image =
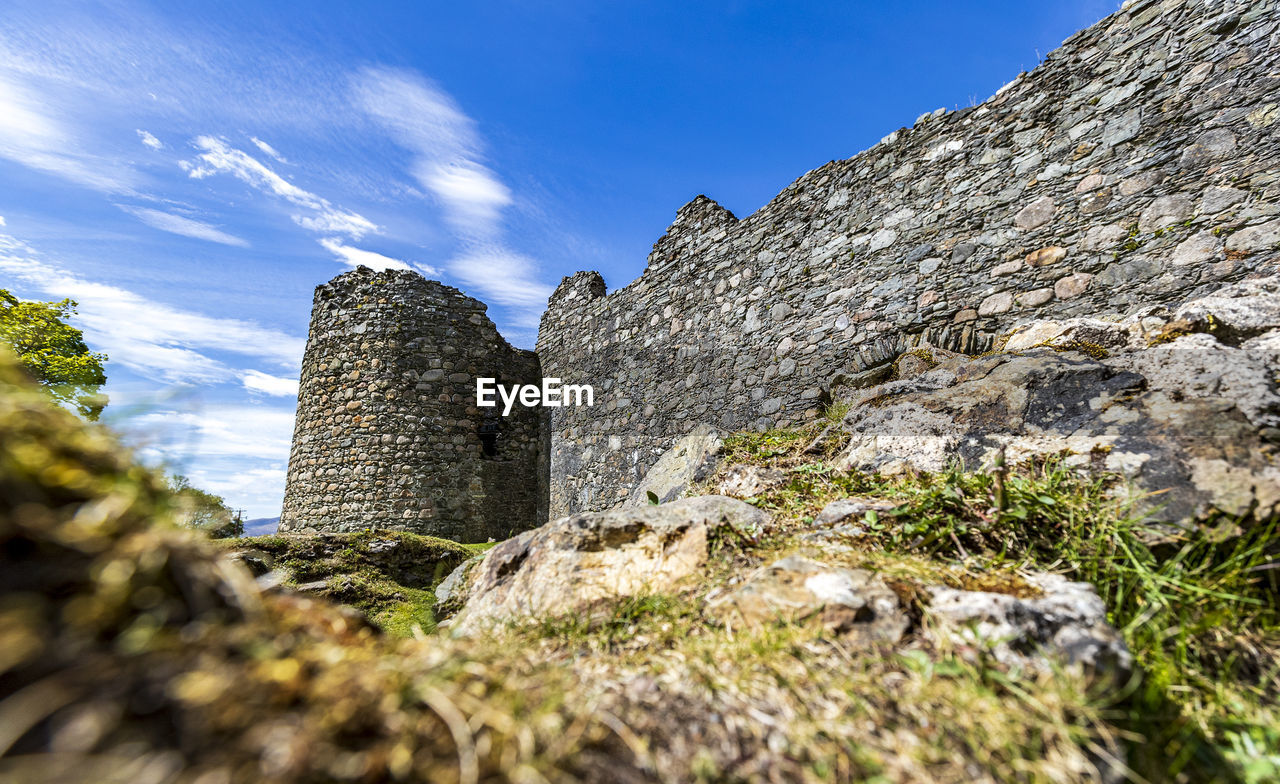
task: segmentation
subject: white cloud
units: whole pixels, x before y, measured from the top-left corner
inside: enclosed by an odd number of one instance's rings
[[[3,216],[0,216],[0,227],[6,226],[6,222]]]
[[[287,164],[288,162],[276,149],[266,142],[254,136],[250,136],[251,141],[263,152],[280,163]]]
[[[189,405],[157,407],[115,423],[116,429],[123,432],[140,457],[148,462],[162,464],[165,470],[187,475],[195,486],[223,496],[233,508],[245,508],[248,517],[265,517],[278,515],[283,494],[294,421],[293,408],[258,405],[222,405],[202,407]]]
[[[539,314],[544,309],[553,288],[530,279],[536,265],[532,259],[498,245],[476,247],[450,261],[449,268],[452,274],[465,283],[484,291],[488,297],[498,304],[536,309]]]
[[[0,157],[7,158],[27,167],[48,173],[97,191],[115,194],[131,194],[138,180],[137,173],[113,160],[88,153],[76,134],[48,114],[47,102],[16,84],[5,81],[0,74]]]
[[[137,217],[144,223],[159,230],[193,238],[239,247],[249,247],[249,242],[227,233],[211,225],[180,216],[153,209],[131,206],[117,205],[123,210]]]
[[[181,162],[181,166],[193,178],[199,179],[221,173],[231,175],[259,190],[281,198],[296,206],[312,211],[313,215],[296,215],[292,218],[300,225],[313,231],[345,234],[356,240],[379,229],[376,225],[357,213],[334,206],[327,200],[290,183],[274,171],[244,151],[231,147],[223,140],[206,135],[195,138],[193,144],[200,152],[194,160]]]
[[[364,68],[352,79],[353,102],[414,155],[408,171],[444,206],[445,217],[457,233],[465,249],[448,263],[448,272],[493,302],[525,310],[516,319],[522,324],[535,323],[553,289],[535,279],[537,268],[535,260],[506,248],[502,240],[502,211],[514,203],[511,191],[482,160],[482,143],[475,125],[450,96],[429,81],[412,72],[383,68]]]
[[[136,132],[144,145],[154,150],[160,150],[164,148],[164,144],[156,137],[152,134],[142,129],[137,129]]]
[[[293,370],[301,361],[305,340],[248,321],[207,316],[160,303],[118,287],[88,281],[38,258],[35,250],[9,235],[0,234],[0,269],[56,298],[70,297],[79,303],[77,322],[84,330],[90,347],[108,354],[110,362],[126,366],[148,378],[168,383],[213,383],[234,380],[240,375],[223,362],[207,355],[205,351],[220,351],[263,359]]]
[[[249,370],[244,373],[243,382],[245,388],[252,392],[260,393],[272,396],[278,396],[297,397],[300,381],[296,378],[275,376],[255,370]]]
[[[244,406],[211,406],[199,411],[161,410],[141,415],[135,419],[137,431],[146,432],[152,447],[167,455],[187,453],[207,458],[252,458],[278,462],[289,454],[294,422],[294,413],[292,409],[248,405]]]
[[[336,255],[341,262],[353,268],[363,266],[376,270],[394,269],[401,270],[408,270],[415,269],[429,276],[438,276],[441,271],[428,265],[416,263],[410,263],[374,252],[345,245],[335,238],[327,238],[319,241],[322,246]]]
[[[510,191],[487,168],[467,162],[450,162],[441,164],[421,164],[423,171],[415,171],[419,180],[444,202],[453,222],[469,231],[482,226],[490,231],[499,223],[502,209],[512,203]]]
[[[481,142],[473,120],[463,112],[449,95],[419,75],[407,71],[383,68],[364,68],[353,79],[353,101],[415,156],[409,172],[441,201],[447,218],[456,230],[471,238],[488,237],[498,230],[501,210],[512,203],[510,191],[481,160]]]

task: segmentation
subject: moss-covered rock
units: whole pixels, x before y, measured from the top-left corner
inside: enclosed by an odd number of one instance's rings
[[[443,539],[395,531],[365,531],[361,532],[308,535],[280,534],[224,541],[229,553],[269,584],[275,582],[269,575],[273,575],[290,588],[302,590],[359,609],[375,625],[396,637],[431,632],[435,626],[433,589],[451,570],[484,546],[460,544]]]

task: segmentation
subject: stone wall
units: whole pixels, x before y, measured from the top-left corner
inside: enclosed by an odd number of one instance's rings
[[[930,113],[860,155],[812,170],[742,221],[703,196],[686,205],[654,248],[642,277],[609,295],[599,274],[581,272],[561,282],[542,321],[537,349],[545,375],[596,385],[597,406],[551,410],[550,515],[605,508],[623,500],[665,448],[700,421],[731,429],[767,427],[814,417],[835,377],[885,363],[918,341],[967,352],[986,350],[997,333],[1032,318],[1125,313],[1149,304],[1179,302],[1230,281],[1275,267],[1280,229],[1280,51],[1278,2],[1138,1],[1068,40],[1032,72],[1021,76],[979,107]]]
[[[349,531],[376,527],[436,535],[464,542],[503,539],[546,519],[546,450],[541,437],[540,410],[517,407],[507,418],[498,410],[475,407],[475,377],[490,376],[505,384],[539,383],[541,376],[535,354],[510,347],[486,315],[486,305],[415,273],[358,268],[317,287],[301,378],[298,408],[280,531]],[[486,455],[480,429],[487,423],[497,427],[492,456]]]

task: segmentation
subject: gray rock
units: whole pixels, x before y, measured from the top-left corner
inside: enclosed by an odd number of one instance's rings
[[[723,529],[748,538],[760,537],[772,520],[769,514],[739,500],[718,496],[704,496],[656,506],[628,507],[564,517],[496,545],[473,569],[468,598],[449,628],[455,634],[471,634],[502,623],[586,611],[598,604],[629,596],[669,591],[699,570],[707,559],[709,539]]]
[[[1014,216],[1014,224],[1018,229],[1029,230],[1042,226],[1052,218],[1055,207],[1054,199],[1050,196],[1043,196],[1025,207]]]
[[[630,506],[641,506],[651,503],[650,492],[661,503],[668,503],[684,495],[692,485],[708,479],[716,468],[723,451],[723,441],[719,431],[708,425],[702,424],[697,426],[677,442],[659,459],[629,496],[626,504]]]
[[[833,501],[827,504],[814,519],[814,526],[830,526],[854,517],[860,518],[869,511],[884,512],[892,510],[895,506],[892,502],[876,499],[847,498]]]
[[[875,574],[866,570],[836,567],[799,556],[789,556],[755,572],[741,585],[729,592],[711,597],[707,603],[712,609],[728,617],[731,624],[761,625],[776,623],[818,623],[831,632],[863,642],[897,643],[911,624],[896,594]]]
[[[1010,666],[1050,672],[1055,662],[1078,667],[1122,681],[1132,669],[1133,659],[1122,637],[1106,620],[1106,607],[1091,585],[1067,580],[1059,575],[1041,573],[1027,576],[1025,581],[1044,593],[1038,598],[1022,598],[1000,593],[969,591],[940,587],[928,589],[931,599],[925,609],[925,629],[928,636],[953,645],[986,649],[996,660]]]
[[[1267,331],[1280,328],[1280,277],[1269,277],[1225,287],[1207,296],[1188,302],[1175,310],[1173,318],[1187,323],[1197,330],[1213,333],[1224,339],[1236,341],[1259,335]]]
[[[715,489],[721,495],[739,498],[751,498],[786,483],[788,478],[786,473],[780,470],[748,465],[736,465],[729,468]]]
[[[438,618],[453,614],[464,605],[470,593],[470,577],[474,569],[484,559],[484,554],[478,554],[461,563],[442,580],[436,587],[434,591],[435,601],[434,609]]]
[[[1276,398],[1268,383],[1280,367],[1274,353],[1222,345],[1206,335],[1149,350],[1131,348],[1138,325],[1098,326],[1087,341],[1084,323],[1075,325],[1076,339],[1064,338],[1071,330],[1041,324],[1009,339],[1014,348],[1026,346],[1025,353],[951,359],[909,383],[888,384],[863,392],[878,404],[856,408],[843,420],[851,438],[838,466],[891,473],[904,470],[944,471],[955,459],[971,469],[988,465],[1002,449],[1011,463],[1063,454],[1066,464],[1083,470],[1104,469],[1131,480],[1116,492],[1131,495],[1154,523],[1189,524],[1215,508],[1229,514],[1256,513],[1261,519],[1280,511],[1280,470],[1261,428],[1273,420]]]

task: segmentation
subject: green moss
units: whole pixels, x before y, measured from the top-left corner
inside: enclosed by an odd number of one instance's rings
[[[232,551],[260,550],[273,556],[273,568],[283,571],[289,584],[297,586],[323,581],[325,586],[316,593],[360,610],[383,631],[396,636],[412,636],[415,624],[423,633],[435,628],[433,589],[453,568],[474,554],[488,549],[493,544],[463,545],[440,538],[395,531],[362,531],[353,533],[309,535],[274,535],[229,541],[223,546]]]

